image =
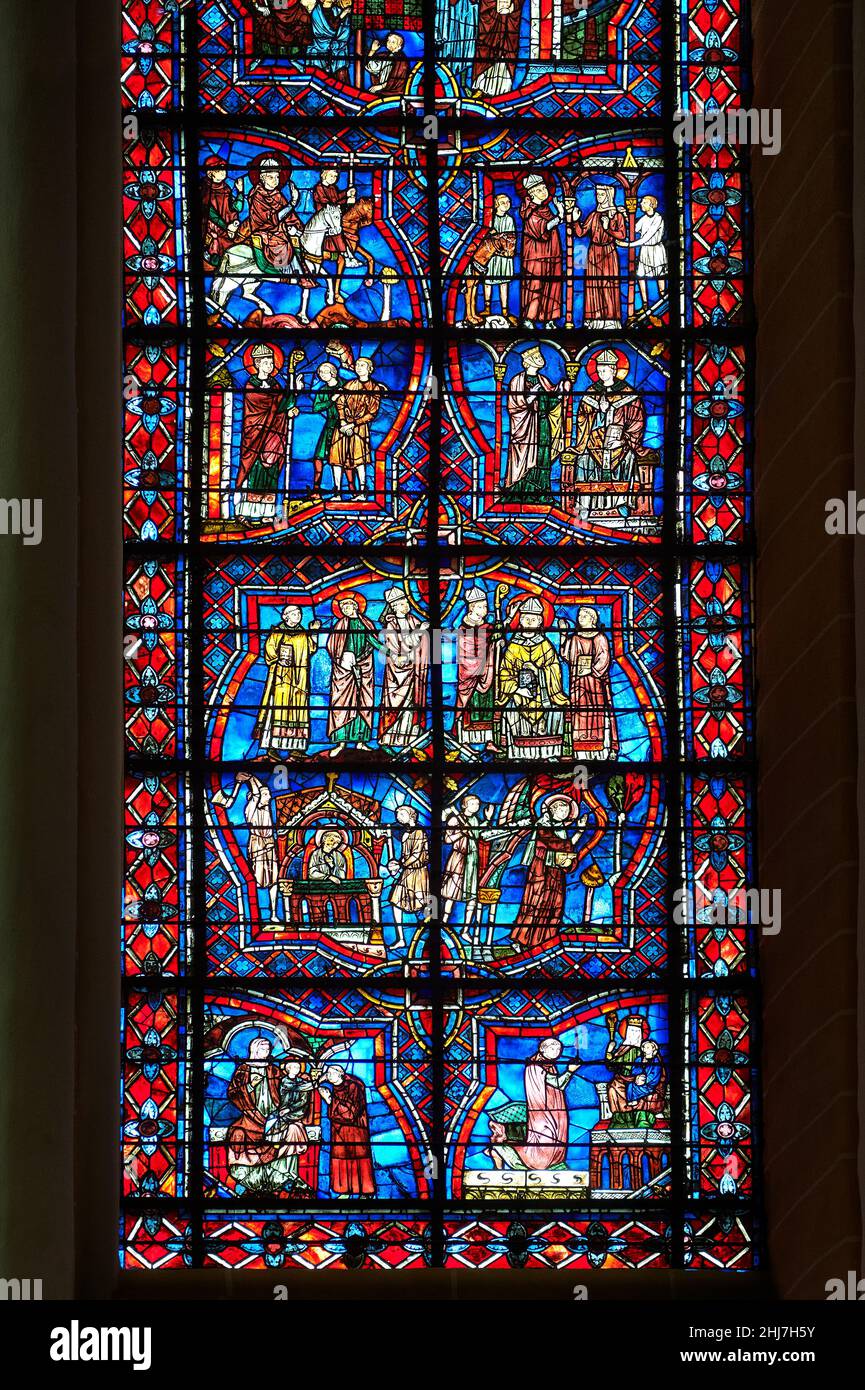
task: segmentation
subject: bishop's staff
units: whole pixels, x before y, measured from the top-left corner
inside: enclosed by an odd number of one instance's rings
[[[346,196],[348,204],[352,204],[356,201],[357,195],[357,191],[355,183],[355,165],[356,157],[354,151],[350,151],[347,163],[348,167],[347,172],[348,181],[346,191]]]
[[[565,329],[572,329],[575,325],[574,300],[574,280],[576,265],[575,243],[572,224],[576,202],[573,182],[568,176],[560,175],[563,192],[564,223],[565,277],[564,291],[565,301]]]
[[[576,417],[575,402],[575,386],[579,371],[579,360],[565,359],[566,383],[563,383],[565,394],[563,445],[561,457],[561,492],[562,508],[567,512],[572,512],[576,509],[578,501],[577,486],[577,455],[574,442],[574,434]]]
[[[504,625],[502,604],[508,590],[507,584],[500,582],[496,587],[494,594],[494,606],[493,651],[492,655],[493,661],[492,693],[493,697],[493,741],[497,750],[501,747],[502,712],[499,702],[499,683],[503,641]]]
[[[286,380],[286,407],[287,411],[285,483],[283,499],[283,516],[287,521],[289,511],[293,437],[295,420],[298,410],[298,394],[303,386],[303,378],[298,375],[297,370],[298,364],[306,358],[304,350],[297,348],[290,352]]]
[[[627,256],[627,298],[626,321],[632,320],[635,312],[636,231],[637,190],[643,171],[635,159],[633,149],[630,145],[615,177],[625,191],[625,207],[628,229]]]

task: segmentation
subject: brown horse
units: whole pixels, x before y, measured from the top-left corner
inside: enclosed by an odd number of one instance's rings
[[[349,253],[363,260],[367,268],[367,273],[364,283],[367,288],[373,284],[375,265],[373,257],[360,244],[360,231],[373,223],[373,206],[372,199],[368,197],[361,197],[353,204],[344,209],[342,216],[342,234]],[[337,296],[341,298],[341,280],[346,264],[345,253],[339,252],[336,258],[336,274]]]

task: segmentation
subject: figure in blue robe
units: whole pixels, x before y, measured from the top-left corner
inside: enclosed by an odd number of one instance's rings
[[[471,84],[469,80],[475,55],[477,20],[477,0],[438,0],[436,20],[436,41],[441,53],[442,62],[451,69],[461,89],[466,92]]]
[[[318,0],[310,13],[312,39],[307,51],[307,61],[321,67],[330,75],[344,81],[348,79],[350,38],[350,23],[351,3],[340,4],[338,0]]]
[[[637,1102],[655,1093],[660,1087],[664,1074],[664,1070],[659,1058],[643,1063],[643,1069],[637,1077],[628,1082],[627,1089],[627,1098],[629,1102]]]

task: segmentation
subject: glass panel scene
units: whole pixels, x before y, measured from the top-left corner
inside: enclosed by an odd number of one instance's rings
[[[123,428],[125,823],[121,1264],[129,1270],[748,1270],[761,1262],[756,966],[753,935],[752,350],[750,192],[741,150],[714,137],[681,143],[675,111],[724,111],[747,90],[747,23],[736,0],[188,0],[123,0],[120,69],[125,114]]]

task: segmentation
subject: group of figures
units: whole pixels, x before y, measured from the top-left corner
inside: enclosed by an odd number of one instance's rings
[[[493,616],[485,589],[476,585],[467,590],[464,618],[455,633],[456,683],[451,736],[464,757],[504,755],[511,759],[541,762],[575,756],[583,759],[616,757],[619,745],[610,674],[613,657],[609,636],[602,630],[597,608],[585,604],[577,610],[575,625],[556,613],[546,597],[519,595],[503,606],[507,587],[498,585]],[[326,734],[332,758],[350,750],[369,752],[374,739],[380,752],[404,755],[418,754],[429,738],[428,693],[430,650],[428,623],[417,613],[405,588],[395,584],[384,593],[384,609],[377,623],[367,615],[364,594],[358,589],[347,590],[332,600],[333,623],[325,634],[317,617],[304,626],[304,605],[286,602],[279,621],[265,632],[262,651],[266,674],[249,752],[275,759],[301,756],[310,749],[313,688],[326,711]],[[312,663],[322,638],[331,666],[326,690],[318,696],[319,683],[313,681]],[[380,687],[376,698],[376,667],[380,667]]]
[[[491,1147],[489,1153],[495,1167],[546,1171],[564,1167],[569,1137],[568,1083],[579,1074],[581,1063],[577,1057],[560,1068],[564,1045],[555,1037],[543,1040],[524,1066],[525,1115],[516,1116],[511,1106],[490,1115]],[[604,1110],[610,1121],[610,1129],[651,1129],[667,1104],[667,1078],[658,1043],[652,1038],[646,1019],[638,1014],[623,1019],[617,1039],[618,1016],[612,1011],[607,1017],[610,1040],[604,1056],[611,1078],[604,1086]],[[518,1128],[525,1127],[525,1140],[515,1143],[508,1137],[516,1119]]]
[[[543,596],[516,596],[507,603],[505,585],[497,585],[493,615],[485,588],[474,586],[467,591],[465,612],[456,636],[457,684],[452,736],[464,757],[503,752],[508,758],[544,762],[573,756],[584,759],[617,757],[619,743],[610,676],[613,655],[609,636],[602,629],[597,608],[586,604],[577,609],[576,624],[556,615],[551,601]]]
[[[749,334],[747,166],[722,135],[680,148],[675,111],[729,107],[746,67],[747,38],[738,0],[155,0],[123,5],[126,372],[127,709],[124,935],[124,1262],[228,1267],[573,1265],[737,1263],[724,1221],[752,1213],[750,924],[692,914],[679,931],[669,913],[680,886],[729,902],[751,878],[748,743]]]
[[[573,925],[586,939],[605,935],[612,941],[632,909],[614,895],[642,837],[656,838],[656,826],[626,826],[626,805],[614,787],[581,788],[522,778],[486,804],[478,789],[458,790],[443,810],[443,870],[438,905],[430,895],[428,809],[401,793],[388,808],[339,786],[275,796],[265,779],[246,771],[237,773],[233,785],[215,792],[212,805],[226,817],[243,792],[240,827],[234,817],[231,834],[220,839],[230,873],[238,855],[244,858],[252,888],[247,909],[253,928],[301,940],[306,933],[321,933],[380,960],[414,950],[416,930],[435,914],[446,932],[462,940],[462,954],[476,962],[561,948],[563,928]],[[651,863],[649,859],[629,883],[633,892]]]
[[[303,408],[319,423],[313,449],[306,496],[331,503],[359,503],[370,497],[374,485],[372,431],[387,388],[375,378],[375,363],[371,357],[354,356],[347,344],[332,340],[327,345],[327,358],[316,369],[314,381],[308,390],[303,376],[293,368],[299,354],[290,354],[286,381],[280,377],[285,357],[280,347],[260,342],[247,350],[249,376],[242,393],[242,415],[237,461],[230,492],[231,514],[246,525],[274,525],[279,517],[285,518],[290,499],[299,492],[292,481],[294,426]]]
[[[668,1078],[661,1047],[645,1014],[635,1010],[621,1017],[612,1009],[604,1017],[608,1041],[599,1056],[575,1054],[565,1063],[565,1043],[556,1035],[525,1044],[523,1061],[507,1054],[494,1058],[496,1082],[492,1096],[477,1113],[473,1130],[458,1154],[457,1165],[465,1195],[501,1195],[516,1175],[532,1175],[534,1196],[554,1196],[557,1187],[592,1188],[595,1195],[646,1196],[669,1175]],[[388,1088],[382,1122],[372,1123],[372,1102],[381,1110],[383,1098],[369,1093],[366,1065],[351,1066],[352,1040],[333,1038],[325,1046],[299,1036],[287,1048],[264,1031],[253,1035],[241,1054],[216,1052],[211,1059],[211,1105],[222,1123],[210,1127],[210,1173],[237,1194],[372,1198],[387,1186],[403,1147],[384,1137],[394,1132],[394,1091]],[[570,1099],[576,1081],[583,1090],[579,1104]],[[421,1176],[415,1171],[412,1183],[417,1194]]]
[[[442,63],[470,94],[479,97],[498,97],[513,90],[520,56],[576,66],[606,62],[614,39],[613,15],[616,0],[554,0],[543,20],[527,0],[439,0],[436,9],[436,43]],[[363,56],[360,9],[352,0],[243,0],[244,7],[253,17],[253,47],[259,55],[295,59],[318,68],[339,82],[367,85],[372,95],[401,96],[406,90],[410,67],[404,53],[404,35],[390,32],[385,42],[375,38]],[[395,5],[374,11],[383,18],[403,7]],[[405,12],[417,16],[421,11],[408,5]]]
[[[565,320],[573,327],[574,305],[566,300],[568,275],[566,260],[582,270],[585,286],[582,327],[596,329],[622,329],[624,313],[645,315],[659,311],[666,298],[668,268],[665,225],[656,193],[646,192],[639,199],[640,217],[636,217],[637,198],[636,181],[626,188],[613,182],[590,180],[595,206],[584,213],[575,193],[581,181],[560,177],[562,192],[558,193],[552,173],[537,170],[517,178],[518,219],[509,192],[494,193],[492,219],[479,232],[463,282],[466,325],[557,328]],[[519,279],[518,317],[514,314],[511,289]],[[624,268],[619,253],[627,253]]]
[[[490,1165],[497,1176],[489,1192],[490,1175],[482,1166],[466,1173],[466,1192],[476,1195],[487,1187],[489,1196],[500,1195],[500,1184],[515,1173],[534,1174],[541,1194],[548,1183],[552,1193],[567,1175],[570,1186],[597,1194],[610,1192],[630,1197],[651,1194],[651,1189],[669,1179],[669,1132],[668,1079],[660,1048],[646,1017],[636,1011],[620,1020],[614,1010],[605,1015],[609,1038],[604,1054],[604,1067],[610,1079],[590,1082],[597,1094],[599,1114],[590,1131],[588,1165],[584,1170],[575,1169],[569,1159],[574,1140],[569,1090],[587,1064],[577,1055],[561,1067],[565,1047],[557,1037],[544,1038],[522,1068],[522,1098],[488,1108],[490,1143],[476,1161]],[[595,1059],[589,1059],[588,1071],[593,1078],[598,1070]]]
[[[397,98],[405,93],[410,75],[410,64],[405,52],[405,36],[397,31],[386,32],[384,38],[372,38],[364,54],[359,27],[353,23],[355,7],[352,0],[243,0],[244,6],[253,16],[253,46],[258,55],[296,59],[319,69],[337,81],[367,87],[371,94],[383,98]]]
[[[590,5],[587,0],[555,0],[545,8],[545,14],[528,0],[438,0],[435,37],[443,60],[468,92],[479,97],[498,97],[513,90],[520,58],[541,59],[548,65],[601,63],[606,60],[614,35],[610,20],[616,8],[615,0],[604,0]]]
[[[301,1160],[321,1141],[321,1123],[311,1123],[314,1111],[318,1119],[323,1106],[328,1112],[330,1167],[322,1189],[330,1197],[375,1196],[376,1189],[365,1084],[335,1060],[316,1065],[308,1053],[287,1054],[278,1061],[274,1058],[272,1041],[264,1035],[250,1041],[247,1059],[236,1064],[227,1089],[227,1098],[237,1113],[227,1130],[227,1172],[239,1192],[317,1194],[322,1183],[317,1173],[300,1177]]]
[[[384,324],[392,322],[392,293],[400,277],[392,264],[378,268],[371,253],[361,244],[361,233],[377,219],[371,192],[361,195],[350,171],[346,178],[336,165],[320,169],[311,188],[300,185],[288,159],[280,150],[264,151],[247,162],[244,173],[233,179],[228,148],[205,158],[202,190],[203,248],[206,267],[210,277],[208,295],[212,326],[234,316],[227,308],[235,295],[237,314],[244,300],[255,306],[255,312],[273,319],[275,310],[261,295],[262,284],[274,282],[293,287],[300,299],[290,317],[291,324],[306,325],[314,319],[320,326],[345,325],[357,320],[346,310],[343,280],[348,272],[368,290],[378,284],[381,294],[378,318]],[[315,314],[311,316],[310,304],[313,293],[320,297]]]
[[[419,824],[418,806],[403,798],[395,807],[393,825],[370,817],[371,804],[344,792],[333,798],[332,786],[319,802],[314,820],[298,835],[275,823],[273,794],[265,781],[251,772],[239,772],[230,791],[220,790],[214,794],[214,805],[229,811],[243,790],[244,800],[245,857],[257,892],[266,894],[266,905],[255,902],[256,916],[275,927],[280,923],[280,895],[285,905],[283,918],[289,925],[305,930],[323,930],[384,955],[384,942],[380,928],[382,895],[395,927],[394,950],[407,950],[404,920],[423,921],[430,916],[429,842],[427,832]],[[383,894],[385,877],[390,885]]]
[[[555,384],[545,372],[545,358],[540,346],[531,346],[521,353],[522,370],[514,374],[507,386],[506,405],[509,427],[505,469],[500,495],[508,504],[536,506],[559,505],[562,510],[583,519],[632,517],[647,529],[654,528],[653,503],[654,471],[660,454],[645,444],[646,408],[642,393],[628,382],[628,356],[618,348],[608,346],[590,355],[585,364],[591,384],[574,404],[567,378]],[[558,498],[554,495],[552,475],[555,464],[559,466]]]
[[[534,170],[512,177],[513,194],[505,191],[498,175],[491,194],[483,191],[478,173],[474,196],[493,200],[489,220],[474,228],[455,261],[446,263],[446,280],[458,280],[463,299],[462,323],[473,326],[545,329],[579,326],[603,331],[660,318],[666,305],[668,266],[665,219],[659,209],[656,175],[636,165],[629,169],[626,156],[621,169],[604,177]],[[386,325],[401,321],[394,316],[394,289],[405,272],[390,261],[380,266],[362,240],[365,229],[386,230],[372,178],[365,173],[366,192],[361,192],[350,160],[347,171],[335,164],[320,169],[311,188],[282,150],[266,150],[247,160],[236,178],[227,147],[205,158],[202,190],[203,250],[210,278],[208,291],[212,323],[253,311],[272,321],[279,313],[262,295],[262,287],[273,281],[292,287],[297,299],[290,316],[292,323],[331,326],[365,322],[347,308],[344,281],[350,275],[367,290],[379,286],[378,321]],[[574,286],[583,284],[581,311]],[[648,174],[648,185],[641,194],[639,185]]]
[[[326,736],[332,742],[331,757],[350,749],[368,751],[374,736],[381,751],[406,754],[429,738],[427,699],[429,659],[428,627],[416,613],[404,588],[394,584],[384,592],[385,607],[377,624],[366,614],[366,598],[359,590],[349,590],[332,600],[334,623],[325,637],[325,648],[330,660]],[[311,660],[318,646],[321,622],[316,618],[304,629],[302,607],[289,602],[282,610],[281,621],[268,631],[262,653],[268,671],[253,736],[262,754],[297,756],[307,752],[311,735]],[[379,697],[376,703],[376,656],[382,665]]]
[[[585,930],[603,931],[603,924],[593,924],[593,896],[606,879],[593,856],[607,829],[607,819],[595,798],[556,792],[545,797],[532,808],[528,798],[509,796],[502,807],[484,806],[479,796],[469,791],[446,809],[443,838],[448,851],[441,885],[443,922],[448,923],[458,903],[466,929],[471,929],[470,948],[474,960],[492,959],[493,913],[481,905],[483,899],[495,904],[501,893],[488,887],[500,882],[505,866],[516,862],[524,872],[515,919],[508,929],[510,952],[523,953],[560,944],[568,890],[573,881],[581,887],[581,901],[570,909]],[[614,864],[621,869],[621,837],[614,848]]]
[[[364,510],[377,496],[377,465],[382,456],[380,442],[401,409],[401,444],[405,444],[415,426],[423,383],[414,380],[414,400],[401,399],[397,373],[386,364],[387,384],[378,380],[375,356],[355,355],[348,342],[330,339],[310,381],[297,368],[305,353],[262,341],[244,349],[243,366],[249,374],[240,391],[224,367],[211,375],[211,389],[221,388],[222,452],[218,490],[220,516],[250,528],[288,526],[294,504],[318,504],[324,513]],[[614,345],[597,350],[585,357],[586,390],[574,391],[557,352],[550,367],[540,344],[524,348],[502,394],[508,437],[502,435],[494,499],[508,508],[555,507],[579,524],[589,519],[596,525],[629,525],[647,532],[658,527],[653,503],[659,450],[647,444],[648,406],[642,391],[629,380],[630,365],[627,353]],[[224,429],[228,407],[231,411],[231,430]],[[204,498],[206,513],[212,509],[210,495]]]

